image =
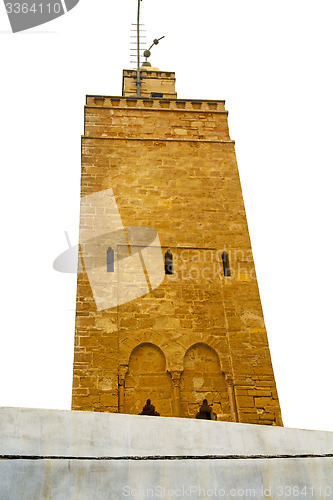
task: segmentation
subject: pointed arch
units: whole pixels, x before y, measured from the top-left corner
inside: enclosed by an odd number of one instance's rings
[[[213,348],[202,342],[192,345],[186,352],[184,358],[184,369],[181,378],[181,410],[182,416],[194,418],[200,407],[204,399],[208,399],[208,404],[213,404],[213,410],[218,416],[219,420],[231,420],[230,407],[227,386],[221,367],[218,354]]]
[[[128,371],[125,378],[124,403],[124,413],[139,414],[147,400],[150,399],[156,410],[162,416],[173,416],[172,399],[172,388],[171,377],[166,368],[166,360],[163,352],[157,345],[150,343],[141,343],[133,349],[129,360]]]

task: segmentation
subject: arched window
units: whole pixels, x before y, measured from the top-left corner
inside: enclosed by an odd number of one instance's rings
[[[172,275],[173,273],[173,256],[170,250],[171,249],[168,249],[165,254],[165,274],[168,275]]]
[[[224,276],[229,277],[231,276],[230,268],[229,263],[229,258],[227,252],[224,251],[222,254],[222,259],[224,274]]]
[[[107,272],[114,272],[114,252],[112,248],[110,246],[107,250]]]

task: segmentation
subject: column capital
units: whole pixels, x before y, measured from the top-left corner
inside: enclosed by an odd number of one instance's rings
[[[174,387],[180,387],[180,380],[182,372],[181,370],[170,370],[169,372],[171,376],[172,380],[172,383]]]
[[[128,365],[120,365],[118,371],[118,381],[119,385],[124,385],[125,378],[127,373],[128,373]]]

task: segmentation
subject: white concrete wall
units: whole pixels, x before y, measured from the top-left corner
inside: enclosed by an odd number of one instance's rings
[[[311,498],[316,499],[333,498],[333,433],[208,421],[171,418],[16,408],[2,408],[0,412],[0,454],[3,458],[0,462],[0,500],[33,500],[37,499],[66,500],[132,499],[221,498]]]

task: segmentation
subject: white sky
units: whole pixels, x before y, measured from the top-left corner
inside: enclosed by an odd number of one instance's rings
[[[236,150],[262,302],[285,426],[333,431],[332,405],[332,285],[333,281],[332,236],[333,98],[332,93],[333,1],[211,0],[142,0],[142,20],[146,25],[148,43],[164,34],[166,38],[153,51],[151,63],[163,70],[176,72],[178,97],[183,98],[226,99],[232,140],[236,139]],[[0,4],[1,84],[1,212],[2,216],[1,271],[2,304],[1,331],[0,405],[70,409],[73,350],[76,279],[74,275],[59,274],[52,269],[53,259],[66,248],[65,230],[69,231],[72,243],[76,243],[79,214],[80,177],[80,142],[83,131],[83,109],[86,94],[121,95],[122,68],[129,68],[130,27],[136,20],[136,1],[82,0],[70,13],[38,28],[12,35],[4,6]]]

